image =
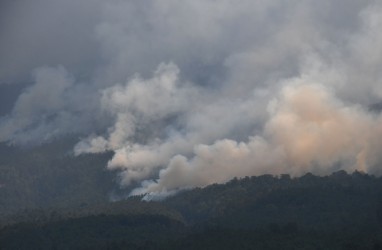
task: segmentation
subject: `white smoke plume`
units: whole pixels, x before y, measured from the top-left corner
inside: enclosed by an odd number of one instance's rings
[[[295,176],[308,172],[326,174],[339,169],[350,171],[358,170],[381,175],[382,118],[378,111],[370,111],[369,106],[382,102],[382,36],[380,30],[382,23],[382,5],[376,1],[332,0],[317,1],[245,0],[238,3],[228,0],[144,1],[96,0],[39,0],[6,2],[0,8],[0,35],[3,39],[0,48],[0,83],[32,82],[20,95],[9,114],[0,118],[0,141],[15,144],[29,144],[40,143],[70,134],[78,134],[81,138],[74,149],[75,155],[113,151],[114,155],[107,165],[109,169],[120,170],[121,185],[130,189],[131,194],[166,195],[185,188],[224,182],[232,178],[250,175],[288,173]],[[63,10],[72,13],[70,18],[62,14]]]
[[[240,177],[264,174],[273,174],[277,175],[287,173],[294,176],[309,172],[313,172],[317,174],[326,174],[339,169],[345,169],[349,171],[358,170],[371,173],[380,173],[380,154],[382,130],[382,116],[368,113],[359,106],[346,106],[334,96],[330,90],[320,84],[305,82],[309,79],[293,79],[288,85],[283,88],[279,97],[270,104],[270,118],[266,123],[262,134],[249,137],[245,142],[226,139],[216,141],[212,144],[195,144],[190,158],[180,154],[169,158],[165,167],[160,170],[158,179],[142,182],[142,187],[133,190],[131,194],[151,194],[172,192],[180,189],[225,182],[235,177]],[[127,169],[127,179],[130,175],[128,171],[133,168],[134,161],[130,161],[127,153],[127,160],[121,165]],[[140,149],[130,151],[131,155],[145,152]],[[142,167],[149,165],[141,163]],[[141,157],[147,160],[149,157]]]

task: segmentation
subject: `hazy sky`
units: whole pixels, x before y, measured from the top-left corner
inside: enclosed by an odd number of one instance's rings
[[[116,152],[107,167],[120,170],[121,186],[137,185],[132,194],[151,192],[157,195],[170,193],[186,187],[203,186],[217,182],[224,182],[234,177],[267,173],[299,175],[309,171],[319,174],[326,174],[339,169],[351,171],[356,169],[376,174],[381,174],[382,119],[379,113],[369,111],[369,106],[382,101],[382,32],[382,4],[376,1],[342,0],[303,1],[263,0],[184,0],[141,1],[117,0],[16,0],[0,2],[0,105],[0,141],[18,145],[42,143],[70,134],[78,134],[79,140],[74,149],[75,154],[102,152],[108,150]]]

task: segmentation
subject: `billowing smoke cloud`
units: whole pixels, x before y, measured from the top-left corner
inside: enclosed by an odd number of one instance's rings
[[[87,93],[94,91],[84,84],[75,84],[75,80],[73,76],[72,77],[62,65],[57,67],[41,67],[33,71],[34,84],[23,91],[18,98],[11,113],[0,119],[0,141],[7,141],[13,144],[25,144],[45,142],[63,135],[85,131],[92,127],[96,128],[86,116],[83,116],[84,113],[94,111],[98,105],[94,99],[99,96],[95,95],[92,96]],[[96,120],[96,114],[92,120]]]
[[[117,0],[97,1],[84,0],[72,1],[39,0],[34,2],[18,1],[4,3],[0,34],[4,39],[0,45],[0,51],[5,57],[0,58],[0,82],[11,84],[22,80],[33,82],[20,95],[10,113],[0,119],[0,141],[16,144],[28,144],[39,143],[70,134],[76,134],[82,138],[74,148],[75,154],[113,151],[114,155],[106,167],[120,170],[121,185],[132,188],[131,194],[165,195],[184,188],[206,185],[248,175],[288,173],[295,176],[309,171],[319,174],[326,174],[338,169],[357,170],[380,174],[382,130],[380,113],[369,110],[370,105],[381,102],[382,36],[380,32],[382,21],[382,5],[373,1],[283,1],[279,0],[261,1],[246,0],[242,2],[201,0],[185,1],[165,0],[121,1]],[[71,19],[62,14],[62,9],[71,13]]]

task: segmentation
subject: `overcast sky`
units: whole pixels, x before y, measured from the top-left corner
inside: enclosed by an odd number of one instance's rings
[[[42,143],[71,134],[79,135],[78,143],[73,150],[75,154],[94,153],[110,150],[116,152],[107,167],[120,170],[122,186],[138,185],[133,194],[152,192],[156,195],[170,193],[186,187],[203,186],[241,176],[267,173],[300,175],[309,171],[319,174],[326,174],[338,169],[357,170],[380,174],[382,139],[381,118],[378,113],[369,111],[369,106],[382,101],[382,32],[382,6],[378,1],[340,0],[304,1],[262,0],[184,0],[142,1],[116,0],[17,0],[0,2],[0,141],[18,145]]]

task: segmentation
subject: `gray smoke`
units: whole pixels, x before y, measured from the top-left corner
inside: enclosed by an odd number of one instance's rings
[[[77,1],[40,0],[4,2],[0,34],[4,39],[0,45],[0,82],[11,84],[21,81],[33,81],[20,95],[10,113],[0,119],[0,141],[16,144],[30,144],[39,143],[70,134],[79,134],[83,137],[74,148],[75,154],[115,151],[107,167],[121,171],[121,186],[139,185],[130,194],[168,195],[180,189],[224,182],[234,177],[267,173],[274,174],[288,173],[295,176],[309,171],[319,174],[326,174],[338,169],[359,170],[380,175],[381,117],[378,113],[370,113],[368,107],[382,100],[382,36],[380,29],[382,22],[382,5],[374,1],[283,1],[279,0],[261,1],[246,0],[236,3],[228,0],[158,1],[83,0]]]

